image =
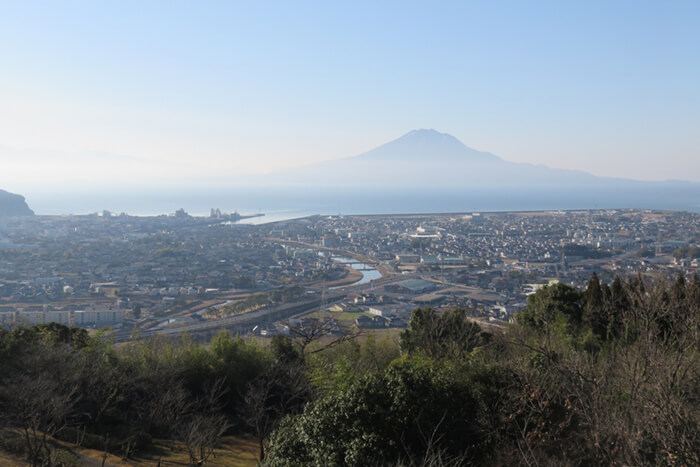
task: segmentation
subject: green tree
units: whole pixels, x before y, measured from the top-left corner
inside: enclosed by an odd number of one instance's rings
[[[638,257],[647,258],[652,258],[656,256],[654,248],[650,247],[645,247],[641,249],[640,249],[638,253],[637,254]]]
[[[441,314],[437,314],[434,309],[427,307],[414,310],[406,330],[400,334],[400,346],[402,351],[409,354],[422,354],[434,359],[447,358],[462,358],[476,347],[484,343],[487,337],[477,324],[467,319],[466,311],[460,308],[445,311]]]
[[[483,454],[484,435],[477,418],[477,404],[469,386],[458,379],[456,372],[435,366],[428,360],[409,359],[395,364],[383,373],[363,377],[346,390],[339,392],[308,406],[301,415],[286,418],[271,438],[266,465],[274,466],[301,465],[323,466],[330,465],[395,465],[401,462],[413,462],[437,451],[448,457],[466,459],[476,464]]]
[[[526,307],[518,316],[518,321],[522,324],[529,327],[548,330],[555,326],[563,327],[566,332],[571,334],[579,327],[582,317],[581,292],[572,287],[562,283],[555,283],[541,288],[528,297],[528,303]]]
[[[582,295],[583,309],[583,320],[588,332],[592,335],[593,339],[601,341],[607,339],[608,325],[608,321],[607,312],[604,301],[604,293],[598,276],[594,273]]]
[[[691,258],[700,258],[700,247],[687,245],[687,246],[679,247],[670,254],[676,259]]]

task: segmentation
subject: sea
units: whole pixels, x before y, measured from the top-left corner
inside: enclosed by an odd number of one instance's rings
[[[674,210],[700,212],[700,184],[680,184],[656,189],[640,188],[627,190],[572,188],[488,188],[440,189],[419,187],[403,190],[374,188],[352,189],[314,189],[271,187],[204,188],[175,190],[167,189],[91,192],[24,193],[27,202],[37,215],[55,215],[88,214],[107,210],[115,214],[125,213],[130,215],[149,216],[174,213],[177,209],[183,209],[193,216],[208,216],[211,208],[217,208],[224,212],[237,212],[244,215],[263,214],[262,216],[241,220],[242,223],[257,224],[317,215],[364,215],[430,213],[452,213],[633,208],[655,210]]]

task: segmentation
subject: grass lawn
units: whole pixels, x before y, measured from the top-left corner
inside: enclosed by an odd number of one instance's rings
[[[370,313],[342,312],[338,313],[327,313],[332,316],[332,317],[341,321],[352,321],[356,320],[359,316],[366,316],[371,317]]]

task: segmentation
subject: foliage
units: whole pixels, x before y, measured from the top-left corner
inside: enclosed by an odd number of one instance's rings
[[[319,379],[335,383],[319,384],[320,398],[306,407],[302,414],[285,419],[270,441],[268,465],[428,465],[428,461],[441,465],[495,464],[499,465],[697,465],[700,460],[700,278],[679,276],[674,282],[615,279],[611,284],[602,283],[594,274],[583,292],[562,284],[547,286],[533,295],[515,325],[483,342],[473,352],[447,350],[460,348],[452,333],[439,331],[438,314],[428,310],[415,310],[410,328],[402,336],[402,348],[408,355],[380,372],[355,372],[358,346],[348,346],[329,369],[324,366]],[[458,420],[446,419],[436,428],[434,415],[441,410],[460,411],[443,399],[457,398],[470,409],[468,414],[459,411]],[[449,435],[459,430],[473,430],[461,435],[463,451],[455,450]],[[407,401],[419,398],[423,412]],[[433,438],[415,433],[436,433]],[[408,398],[399,403],[398,394]]]
[[[518,316],[518,320],[522,325],[547,331],[557,330],[566,333],[570,333],[580,325],[582,316],[581,293],[572,287],[561,283],[557,283],[540,288],[536,293],[529,296],[527,306]]]
[[[311,383],[319,393],[325,394],[347,388],[351,384],[359,378],[365,375],[381,372],[387,369],[392,361],[400,357],[399,343],[385,335],[379,339],[369,334],[365,339],[348,341],[319,353],[313,354],[309,362]]]
[[[594,274],[582,291],[560,283],[544,287],[529,297],[527,306],[509,327],[486,335],[461,309],[438,312],[429,308],[415,310],[407,329],[397,338],[367,336],[330,336],[326,321],[317,320],[292,331],[292,337],[275,337],[267,347],[222,332],[204,346],[186,335],[176,339],[154,337],[115,347],[110,332],[88,335],[86,331],[56,324],[0,330],[0,449],[24,457],[30,465],[60,465],[75,461],[53,440],[61,440],[129,458],[158,438],[179,441],[186,447],[193,465],[205,463],[224,434],[242,431],[256,438],[261,463],[276,465],[700,465],[700,278],[680,275],[674,280],[616,279],[607,285]]]
[[[450,454],[472,456],[476,461],[482,453],[483,434],[476,417],[476,402],[468,385],[463,384],[452,372],[433,365],[429,361],[408,359],[397,363],[384,372],[363,377],[346,390],[331,395],[310,406],[299,416],[287,418],[271,439],[267,465],[374,465],[395,464],[402,459],[419,459],[437,443]]]
[[[181,440],[190,451],[192,463],[206,459],[222,434],[235,424],[242,425],[240,414],[247,385],[262,372],[270,358],[267,350],[224,333],[214,338],[209,348],[196,343],[186,336],[178,340],[155,338],[132,343],[120,349],[113,348],[109,334],[100,333],[89,338],[85,330],[54,324],[0,331],[0,438],[4,427],[11,432],[19,430],[23,433],[23,453],[31,465],[47,464],[56,452],[49,439],[56,438],[130,458],[137,450],[149,445],[155,436]]]
[[[700,247],[696,246],[689,245],[687,246],[680,247],[674,250],[671,254],[675,259],[692,258],[690,259],[700,258]]]
[[[645,248],[641,248],[637,254],[638,257],[647,258],[652,258],[656,256],[655,249],[651,247],[643,247]]]
[[[304,293],[304,288],[297,286],[250,295],[244,299],[235,302],[224,307],[223,306],[222,315],[234,315],[243,313],[257,309],[264,306],[280,304],[290,301],[296,300],[302,297]]]
[[[468,320],[466,310],[459,308],[446,311],[438,315],[433,308],[418,308],[412,314],[408,327],[400,336],[401,351],[411,354],[422,354],[434,359],[447,358],[460,358],[472,351],[475,347],[482,344],[487,338],[476,323]]]

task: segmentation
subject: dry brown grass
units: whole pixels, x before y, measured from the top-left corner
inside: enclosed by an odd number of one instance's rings
[[[1,452],[0,453],[0,466],[15,467],[25,466],[27,464],[25,463],[20,461]]]
[[[173,466],[190,466],[188,454],[183,444],[175,442],[156,440],[152,449],[147,452],[141,453],[134,459],[125,460],[113,455],[108,455],[105,462],[106,467],[121,467],[125,466],[142,467],[152,467],[158,465],[162,467]],[[257,445],[255,441],[246,438],[236,437],[225,437],[213,456],[207,461],[206,465],[214,467],[245,467],[257,465]],[[84,465],[90,467],[98,467],[102,465],[104,452],[96,450],[73,447],[64,443],[61,443],[75,454],[80,457]],[[26,464],[5,457],[0,453],[0,466],[18,467]]]

